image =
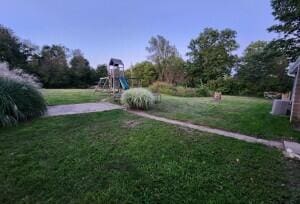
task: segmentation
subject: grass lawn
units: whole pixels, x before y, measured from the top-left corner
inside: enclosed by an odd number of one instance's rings
[[[108,97],[108,94],[102,92],[98,92],[94,93],[94,89],[43,89],[42,92],[45,97],[47,101],[48,105],[71,104],[80,103],[94,102],[98,102]]]
[[[163,95],[162,102],[154,106],[154,108],[148,112],[156,115],[178,120],[187,121],[194,123],[208,126],[256,136],[263,138],[279,140],[283,138],[293,140],[300,142],[300,132],[293,130],[292,126],[289,122],[289,117],[284,117],[272,116],[270,113],[272,104],[271,101],[258,98],[230,96],[224,96],[222,101],[219,103],[213,102],[211,98],[188,98]]]
[[[273,116],[269,114],[272,106],[271,101],[260,98],[231,96],[224,96],[221,103],[214,103],[211,98],[199,97],[188,98],[163,95],[161,103],[155,105],[153,109],[148,112],[152,114],[178,120],[187,121],[194,123],[241,133],[256,136],[267,139],[272,139],[276,140],[285,139],[294,140],[300,142],[300,132],[293,130],[288,117]],[[93,102],[98,102],[105,99],[109,100],[109,96],[107,93],[99,92],[94,93],[94,89],[44,89],[43,93],[49,105],[80,103]]]
[[[21,124],[17,127],[6,128],[0,129],[0,203],[140,203],[247,203],[270,203],[299,202],[300,198],[299,186],[300,166],[299,162],[285,159],[280,151],[256,144],[251,144],[236,140],[180,128],[166,124],[132,115],[121,110],[107,112],[37,119],[31,122]]]

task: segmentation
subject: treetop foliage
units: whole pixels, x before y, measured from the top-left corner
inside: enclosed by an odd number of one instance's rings
[[[231,74],[231,71],[238,59],[236,55],[232,54],[239,46],[235,39],[237,34],[236,31],[229,29],[225,29],[220,31],[216,29],[211,28],[207,28],[202,31],[196,39],[192,39],[188,47],[189,50],[187,54],[189,58],[189,75],[191,76],[193,83],[199,83],[199,81],[207,82],[210,80],[215,80],[220,77]]]
[[[268,28],[269,31],[278,33],[283,35],[278,39],[273,42],[276,46],[276,47],[280,47],[289,58],[293,61],[300,55],[300,0],[271,0],[271,5],[273,9],[272,13],[275,18],[278,22],[278,23]]]

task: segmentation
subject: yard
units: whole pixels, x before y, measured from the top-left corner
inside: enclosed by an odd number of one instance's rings
[[[213,102],[210,97],[195,97],[191,98],[185,97],[179,97],[164,95],[162,97],[162,102],[155,105],[153,109],[148,112],[152,114],[178,120],[187,121],[194,123],[241,133],[261,137],[261,138],[278,140],[285,139],[300,141],[300,132],[294,130],[289,121],[289,117],[283,117],[273,116],[270,114],[271,108],[271,101],[260,98],[231,96],[224,96],[222,101],[219,103]],[[108,99],[109,98],[108,94],[100,92],[94,93],[94,90],[90,89],[73,89],[69,90],[63,89],[52,89],[48,90],[43,90],[49,105],[64,104],[90,102],[95,102]]]
[[[300,201],[300,165],[298,161],[286,159],[279,150],[245,142],[179,127],[136,116],[121,110],[46,118],[41,118],[12,127],[0,129],[0,203],[134,203],[235,203],[296,203]],[[293,133],[296,139],[298,135],[290,129],[276,128],[276,125],[284,125],[289,128],[287,118],[275,118],[267,116],[270,106],[270,102],[261,99],[238,97],[227,97],[219,104],[213,103],[207,98],[183,98],[164,96],[162,102],[149,112],[154,114],[242,132],[267,133],[262,124],[255,129],[255,120],[275,127],[274,134],[266,134],[265,138],[277,138],[278,133]],[[92,90],[42,90],[49,105],[102,101],[109,98],[107,94],[99,93],[94,94]]]
[[[282,203],[286,201],[297,201],[299,193],[297,189],[300,166],[297,162],[285,159],[280,151],[263,146],[193,131],[142,118],[118,110],[107,112],[37,119],[17,126],[0,130],[0,164],[0,203],[14,203],[18,202],[29,203],[80,203],[84,202],[91,203],[151,203],[163,202],[176,203],[200,202],[255,203],[259,202],[272,203]]]
[[[155,105],[153,109],[149,111],[152,114],[178,120],[187,121],[198,124],[245,134],[250,135],[257,136],[261,138],[278,140],[285,139],[300,141],[300,132],[294,130],[287,117],[272,116],[270,113],[272,106],[271,101],[260,98],[231,96],[223,96],[221,103],[213,102],[211,97],[193,98],[177,97],[164,95],[161,103]]]
[[[189,203],[271,203],[291,203],[300,204],[300,62],[299,43],[300,23],[299,19],[300,7],[298,1],[264,0],[246,0],[239,1],[194,1],[190,2],[180,1],[79,1],[75,3],[66,1],[25,1],[2,1],[1,7],[15,9],[2,9],[0,15],[0,204],[21,203]],[[266,95],[282,99],[275,102],[272,111],[272,101],[261,97]],[[271,111],[282,116],[271,115]]]

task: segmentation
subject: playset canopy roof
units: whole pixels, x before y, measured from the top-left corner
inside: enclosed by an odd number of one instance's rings
[[[124,65],[121,59],[111,58],[109,62],[109,66],[117,66],[121,65],[124,66]]]

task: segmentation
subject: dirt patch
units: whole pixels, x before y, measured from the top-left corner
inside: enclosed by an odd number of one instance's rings
[[[143,121],[132,120],[128,120],[130,121],[125,121],[122,126],[124,128],[133,128],[141,124],[142,122]]]

